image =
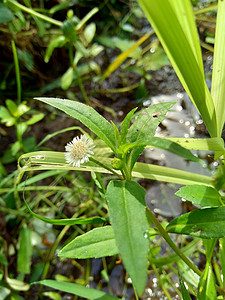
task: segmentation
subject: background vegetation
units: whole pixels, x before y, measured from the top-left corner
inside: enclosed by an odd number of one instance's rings
[[[168,59],[159,41],[136,0],[127,2],[110,0],[103,1],[20,1],[8,0],[0,3],[0,15],[1,55],[0,94],[1,98],[0,115],[1,125],[0,196],[0,299],[79,299],[67,293],[48,289],[30,283],[40,280],[51,279],[92,287],[128,299],[136,297],[129,277],[116,255],[100,259],[70,259],[60,258],[56,255],[60,248],[76,237],[97,226],[88,224],[58,226],[45,223],[28,213],[25,198],[34,212],[51,219],[58,219],[100,216],[104,219],[107,215],[107,207],[104,197],[106,184],[115,176],[108,174],[86,173],[56,169],[39,172],[30,172],[18,186],[17,192],[14,188],[17,174],[17,161],[22,154],[42,150],[64,151],[65,144],[84,131],[83,125],[53,107],[34,100],[33,97],[50,96],[74,100],[91,106],[107,119],[119,124],[128,112],[135,107],[141,108],[146,100],[159,93],[174,93],[173,89],[164,86],[158,76],[163,76],[170,83],[169,75],[176,80]],[[165,295],[170,299],[176,296],[181,298],[181,291],[178,287],[178,276],[171,276],[177,258],[165,245],[161,238],[155,239],[154,232],[150,238],[152,245],[150,253],[151,268],[149,269],[148,282],[143,298]],[[215,1],[193,1],[203,52],[213,51],[215,29],[216,5]],[[204,269],[205,249],[198,239],[191,239],[179,236],[178,241],[183,247],[184,254],[192,257],[200,269]],[[208,124],[208,129],[212,137],[217,137],[222,130],[223,121],[216,125],[216,120],[210,123],[209,112],[197,106]],[[183,271],[182,276],[188,281],[190,291],[194,296],[197,283],[197,279],[193,272],[185,270],[186,266],[181,260],[179,266]],[[216,258],[213,266],[220,286],[224,285],[219,274],[219,264]],[[163,253],[169,255],[170,265],[161,256],[162,247],[166,247]],[[149,181],[142,181],[143,186],[149,186]],[[180,84],[174,89],[182,91]],[[225,246],[221,242],[220,250]],[[166,222],[171,220],[161,219]]]

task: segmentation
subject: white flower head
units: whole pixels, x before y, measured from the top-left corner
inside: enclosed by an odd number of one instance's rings
[[[89,157],[95,153],[91,150],[95,147],[93,140],[87,137],[89,136],[85,135],[81,135],[80,138],[77,136],[70,142],[65,146],[66,153],[65,151],[65,158],[67,163],[70,164],[75,167],[80,167],[80,165],[84,163],[89,161]]]

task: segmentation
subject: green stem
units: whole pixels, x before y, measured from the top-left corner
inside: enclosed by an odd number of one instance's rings
[[[12,45],[12,50],[14,59],[15,69],[16,76],[17,88],[17,98],[18,100],[17,104],[19,105],[21,102],[21,83],[20,72],[18,59],[15,43],[12,39],[11,43]]]
[[[55,25],[61,27],[63,23],[52,18],[46,16],[37,12],[32,9],[28,8],[27,7],[20,4],[16,1],[12,0],[8,0],[8,2],[14,5],[18,8],[26,12],[43,20],[50,23]]]
[[[174,243],[171,239],[166,231],[161,225],[149,208],[147,211],[147,214],[148,212],[150,218],[158,230],[160,234],[165,240],[177,255],[198,275],[201,276],[202,274],[202,272],[186,257]],[[216,284],[216,289],[221,295],[225,296],[225,290],[220,287],[217,285]]]
[[[171,239],[167,232],[166,231],[161,225],[150,209],[148,209],[147,212],[150,218],[158,230],[160,234],[165,240],[177,255],[191,268],[194,272],[200,276],[201,276],[202,272],[184,255]]]
[[[77,81],[79,87],[86,104],[89,105],[90,105],[90,101],[88,97],[84,88],[82,80],[78,71],[77,68],[76,64],[73,61],[73,54],[72,45],[70,45],[69,50],[69,56],[71,65],[73,68],[76,75]]]
[[[101,167],[104,168],[109,171],[113,174],[117,176],[121,179],[123,180],[124,178],[118,173],[114,171],[114,170],[102,163],[101,163],[93,158],[94,157],[90,157],[89,160],[97,164]]]
[[[153,270],[156,275],[157,279],[158,277],[159,284],[163,290],[165,294],[168,299],[168,300],[172,300],[171,296],[170,295],[163,282],[163,280],[161,280],[161,276],[160,276],[156,267],[154,264],[151,264]]]
[[[45,280],[47,276],[50,265],[51,262],[54,256],[56,250],[60,242],[68,230],[69,230],[70,226],[71,225],[66,225],[59,234],[57,238],[53,244],[51,248],[48,256],[47,261],[45,264],[42,276],[42,280]],[[39,296],[42,291],[43,287],[42,284],[39,289]],[[76,217],[76,214],[75,214],[71,217]]]

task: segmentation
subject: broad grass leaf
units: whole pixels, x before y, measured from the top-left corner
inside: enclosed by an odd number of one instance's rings
[[[149,225],[146,216],[145,191],[139,184],[131,180],[121,181],[112,180],[108,185],[106,194],[106,198],[108,203],[110,220],[113,228],[116,242],[118,249],[126,269],[130,276],[138,294],[142,294],[145,287],[147,276],[149,242],[146,236],[149,229]]]
[[[115,241],[114,234],[113,230],[111,226],[103,226],[105,227],[96,228],[84,234],[77,237],[69,243],[59,251],[58,256],[62,257],[73,258],[83,259],[92,258],[96,258],[115,255],[119,253]]]
[[[194,23],[193,12],[191,16],[190,3],[189,6],[185,5],[175,5],[174,2],[166,0],[140,0],[138,1],[154,29],[168,56],[180,80],[191,99],[199,111],[204,121],[211,136],[213,137],[217,136],[216,119],[214,103],[204,79],[204,74],[203,65],[200,61],[201,57],[200,55],[199,44],[197,47],[193,45],[199,42],[196,37],[196,30],[193,29],[195,25]],[[186,18],[184,22],[182,18]],[[194,43],[192,40],[194,37]]]
[[[212,206],[217,206],[215,207],[221,206],[221,202],[220,201],[221,197],[219,193],[216,189],[213,188],[208,186],[192,185],[187,185],[189,186],[181,187],[175,194],[175,195],[193,203],[193,204],[200,205],[203,207]]]
[[[217,120],[217,136],[221,136],[225,120],[225,87],[224,83],[225,73],[225,55],[224,57],[225,49],[225,33],[224,35],[225,29],[225,1],[218,1],[218,5],[216,25],[215,40],[214,52],[213,61],[212,84],[211,91],[212,98],[214,102],[216,112]]]
[[[32,283],[33,284],[40,284],[59,290],[64,292],[82,297],[87,299],[94,300],[98,300],[102,299],[107,300],[118,300],[119,298],[110,295],[102,291],[91,288],[90,288],[73,283],[67,282],[62,282],[51,280],[44,280]]]
[[[65,99],[53,98],[34,98],[36,99],[57,108],[63,111],[67,114],[83,123],[87,127],[92,131],[110,147],[114,151],[116,151],[115,146],[115,142],[114,131],[112,127],[109,122],[98,113],[91,107],[79,102],[74,101]]]
[[[207,239],[225,237],[225,206],[220,206],[222,207],[211,208],[197,209],[189,213],[183,215],[177,218],[168,224],[167,229],[168,232],[171,233],[186,234]]]

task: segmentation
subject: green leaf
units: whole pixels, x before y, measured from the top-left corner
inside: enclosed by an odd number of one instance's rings
[[[221,275],[223,279],[223,284],[225,281],[225,238],[221,238],[219,241],[219,258],[221,266],[222,271],[222,275]]]
[[[15,117],[17,117],[18,111],[18,110],[17,106],[15,102],[9,99],[6,100],[6,105],[11,114]]]
[[[138,113],[138,117],[131,126],[128,131],[127,140],[130,142],[135,142],[142,139],[148,138],[154,135],[157,128],[160,122],[161,122],[165,119],[166,115],[166,114],[176,102],[166,102],[162,103],[156,104],[142,110]]]
[[[28,125],[24,122],[25,123],[21,123],[17,124],[17,132],[19,136],[22,136],[25,132],[27,128]]]
[[[152,146],[155,148],[157,148],[165,150],[179,156],[184,158],[190,161],[198,162],[203,164],[204,162],[200,159],[192,154],[190,151],[176,143],[170,140],[158,137],[149,137],[151,138],[147,138],[144,140],[140,140],[139,139],[137,143],[131,143],[122,145],[118,150],[119,151],[126,152],[135,147],[142,146]]]
[[[46,51],[44,58],[45,63],[48,63],[53,52],[55,48],[62,47],[66,44],[67,40],[66,40],[65,36],[60,36],[50,42]]]
[[[5,125],[9,127],[14,125],[16,120],[9,112],[4,106],[0,106],[0,116],[1,122],[7,124]]]
[[[99,217],[82,218],[83,217],[79,218],[61,219],[52,219],[43,217],[33,212],[28,205],[28,204],[25,199],[23,199],[28,210],[30,214],[39,219],[47,223],[55,225],[66,225],[85,224],[100,224],[105,222],[108,220],[107,218]]]
[[[166,102],[164,103],[160,103],[149,107],[139,112],[138,117],[132,125],[128,130],[127,137],[127,141],[130,143],[146,140],[148,138],[154,136],[156,130],[158,126],[165,118],[166,114],[169,110],[176,102]],[[132,150],[129,155],[128,162],[129,170],[131,171],[137,159],[144,149],[144,145]]]
[[[190,1],[184,1],[179,5],[175,5],[174,1],[162,0],[139,0],[140,5],[148,18],[167,54],[180,80],[191,99],[199,111],[204,121],[211,136],[213,137],[217,136],[215,108],[212,98],[206,85],[204,78],[204,73],[198,37],[195,27],[193,14]]]
[[[67,20],[63,22],[62,29],[63,32],[65,37],[71,42],[73,43],[77,41],[77,34],[75,28],[75,27],[70,20]]]
[[[224,36],[225,28],[225,1],[218,0],[218,5],[216,25],[215,41],[214,54],[213,63],[212,82],[211,93],[214,103],[216,112],[217,120],[217,135],[221,137],[221,135],[225,120],[225,87],[224,83],[225,73],[225,59],[224,55],[225,51],[225,34]]]
[[[26,105],[22,103],[17,107],[17,118],[21,116],[30,110],[30,109],[31,108]]]
[[[87,44],[91,44],[90,43],[93,39],[95,35],[96,30],[96,26],[95,23],[91,22],[93,23],[90,23],[89,26],[88,24],[84,30],[83,35],[84,33],[85,41],[86,39]]]
[[[225,236],[225,205],[217,208],[211,208],[197,209],[189,213],[183,215],[177,218],[168,224],[167,228],[167,232],[172,233],[188,234],[190,235],[208,239],[211,238],[217,238]]]
[[[10,21],[14,19],[14,17],[11,11],[12,10],[10,10],[1,3],[0,4],[0,23],[10,22]]]
[[[191,201],[193,204],[200,205],[203,207],[210,206],[221,206],[221,202],[220,201],[221,197],[218,191],[212,187],[196,185],[190,185],[188,186],[182,187],[174,194],[176,195],[183,198],[188,201]]]
[[[91,130],[111,148],[115,153],[116,151],[115,146],[115,142],[114,131],[112,127],[109,122],[105,119],[91,107],[88,106],[82,103],[65,99],[53,98],[34,98],[37,100],[41,101],[59,109],[63,111],[72,117],[79,120],[81,122]]]
[[[34,115],[27,121],[26,122],[27,125],[32,125],[38,122],[43,119],[45,115],[43,113],[39,113]]]
[[[197,299],[200,300],[216,300],[217,298],[217,294],[216,289],[215,280],[211,263],[207,263],[205,268],[200,278],[198,288],[198,292]]]
[[[7,287],[0,286],[0,298],[3,300],[4,300],[8,297],[6,296],[9,296],[11,292],[10,289],[6,288]]]
[[[147,35],[142,36],[138,41],[127,50],[123,52],[110,64],[105,72],[100,79],[100,81],[104,80],[105,79],[121,65],[130,55],[133,51],[149,38],[150,34],[145,34]]]
[[[191,300],[191,298],[187,290],[183,280],[180,274],[179,275],[179,280],[182,294],[183,300]]]
[[[30,274],[31,258],[32,252],[31,235],[31,231],[29,227],[25,226],[20,232],[20,238],[18,255],[17,266],[17,270],[25,274]]]
[[[12,278],[6,277],[6,281],[11,288],[17,291],[28,291],[30,289],[30,285],[22,281]]]
[[[113,230],[111,226],[103,226],[105,227],[96,228],[84,234],[77,237],[59,251],[58,255],[59,257],[76,258],[80,259],[95,258],[110,256],[118,254],[118,250],[115,241]]]
[[[122,122],[121,125],[121,144],[125,143],[126,141],[126,139],[127,135],[131,120],[135,111],[137,110],[137,106],[136,108],[132,109],[126,116]]]
[[[43,280],[38,282],[34,282],[33,284],[41,284],[64,292],[82,297],[92,300],[98,300],[102,299],[107,300],[118,300],[119,298],[110,295],[106,293],[99,290],[94,289],[79,285],[74,283],[64,282],[59,282],[52,280]]]
[[[145,191],[138,183],[129,180],[123,181],[112,180],[108,185],[106,194],[106,198],[108,202],[110,221],[114,231],[116,243],[120,254],[126,268],[139,295],[140,293],[141,295],[145,287],[147,275],[148,254],[149,244],[148,238],[146,237],[149,227],[146,216]]]
[[[66,72],[62,75],[61,80],[61,87],[63,90],[67,90],[70,86],[73,80],[73,78],[74,72],[73,67],[69,67]]]

